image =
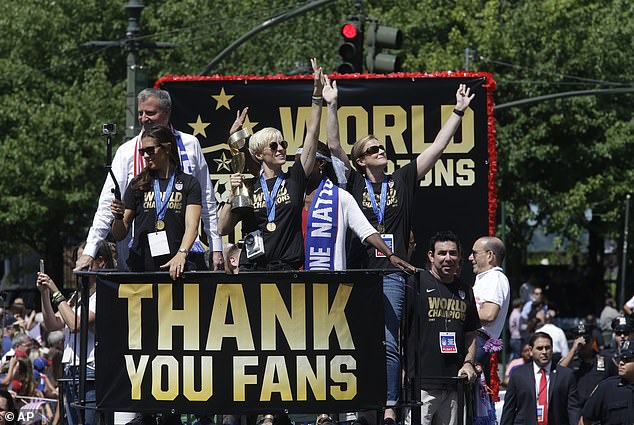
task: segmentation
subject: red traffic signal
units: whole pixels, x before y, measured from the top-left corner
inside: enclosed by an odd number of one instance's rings
[[[359,30],[355,24],[349,23],[347,23],[342,26],[341,30],[341,34],[347,39],[351,39],[355,38],[359,34]]]
[[[351,17],[340,27],[340,33],[343,39],[339,47],[339,53],[341,61],[337,69],[338,73],[358,73],[362,72],[363,62],[363,20],[359,17]]]

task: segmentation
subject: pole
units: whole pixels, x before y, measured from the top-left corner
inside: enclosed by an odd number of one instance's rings
[[[127,77],[126,98],[126,118],[125,135],[127,139],[134,137],[139,131],[137,116],[137,106],[136,97],[137,93],[147,86],[147,76],[145,73],[144,68],[140,63],[140,57],[139,53],[141,49],[173,48],[178,47],[174,44],[159,42],[147,42],[141,41],[140,37],[141,31],[139,21],[144,6],[140,0],[128,0],[125,8],[128,15],[128,23],[125,40],[107,41],[90,41],[82,44],[82,47],[93,48],[123,48],[127,51],[126,70]]]
[[[470,48],[466,47],[468,48],[465,48],[465,71],[469,71],[470,59]]]
[[[631,195],[627,193],[625,201],[625,217],[624,224],[623,241],[622,248],[621,271],[621,280],[620,293],[619,297],[620,301],[619,305],[624,305],[626,301],[625,289],[626,283],[627,261],[628,244],[629,224],[630,205],[630,201]]]
[[[79,403],[81,407],[80,412],[81,416],[80,423],[85,424],[86,393],[87,369],[88,345],[88,337],[89,303],[90,277],[86,275],[81,275],[81,298],[79,303],[81,307],[80,318],[80,353],[79,384]]]
[[[200,74],[204,76],[215,72],[215,67],[228,55],[234,50],[261,31],[277,25],[291,18],[332,2],[334,0],[318,0],[302,6],[273,18],[267,20],[255,28],[249,31],[233,42],[212,59],[212,60]]]
[[[126,139],[131,139],[138,133],[139,129],[138,127],[136,94],[147,85],[147,78],[144,72],[144,67],[139,64],[139,42],[137,38],[140,34],[140,27],[139,22],[141,13],[144,7],[138,0],[129,0],[125,8],[128,14],[128,24],[126,32],[126,46],[128,51],[127,60],[127,79],[126,102],[126,122],[125,133]]]
[[[513,107],[521,107],[548,100],[563,98],[585,96],[591,96],[607,94],[613,94],[630,93],[634,92],[634,87],[623,87],[625,88],[602,89],[585,90],[557,93],[518,100],[496,105],[494,108],[495,112]]]

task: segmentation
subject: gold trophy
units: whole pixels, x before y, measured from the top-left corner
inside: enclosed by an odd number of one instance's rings
[[[246,139],[251,135],[248,128],[244,128],[230,135],[228,142],[232,156],[231,161],[231,168],[233,173],[243,173],[245,166],[245,152],[242,151],[246,144]],[[232,201],[231,199],[232,212],[237,213],[245,212],[253,209],[253,205],[247,188],[243,183],[238,187],[232,189]]]

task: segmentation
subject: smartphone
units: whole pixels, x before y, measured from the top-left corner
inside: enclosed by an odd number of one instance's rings
[[[41,273],[45,273],[45,268],[44,259],[40,259],[39,262],[39,272]]]

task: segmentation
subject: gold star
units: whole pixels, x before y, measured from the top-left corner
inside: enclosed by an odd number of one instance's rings
[[[219,173],[222,169],[226,169],[227,171],[231,171],[230,167],[231,161],[231,159],[226,157],[225,152],[220,153],[222,154],[220,159],[214,159],[214,161],[218,164],[217,171]]]
[[[197,121],[193,123],[188,123],[188,124],[194,131],[193,136],[200,134],[204,136],[206,139],[206,131],[205,129],[211,124],[209,123],[202,122],[200,114],[199,116],[198,114]]]
[[[243,124],[243,128],[248,128],[251,134],[253,134],[254,133],[253,128],[259,123],[257,122],[251,122],[249,119],[248,115],[247,115]]]
[[[230,110],[229,101],[235,95],[227,95],[225,92],[224,87],[222,87],[219,95],[212,95],[213,98],[217,101],[216,110],[217,110],[224,106],[225,107]]]

